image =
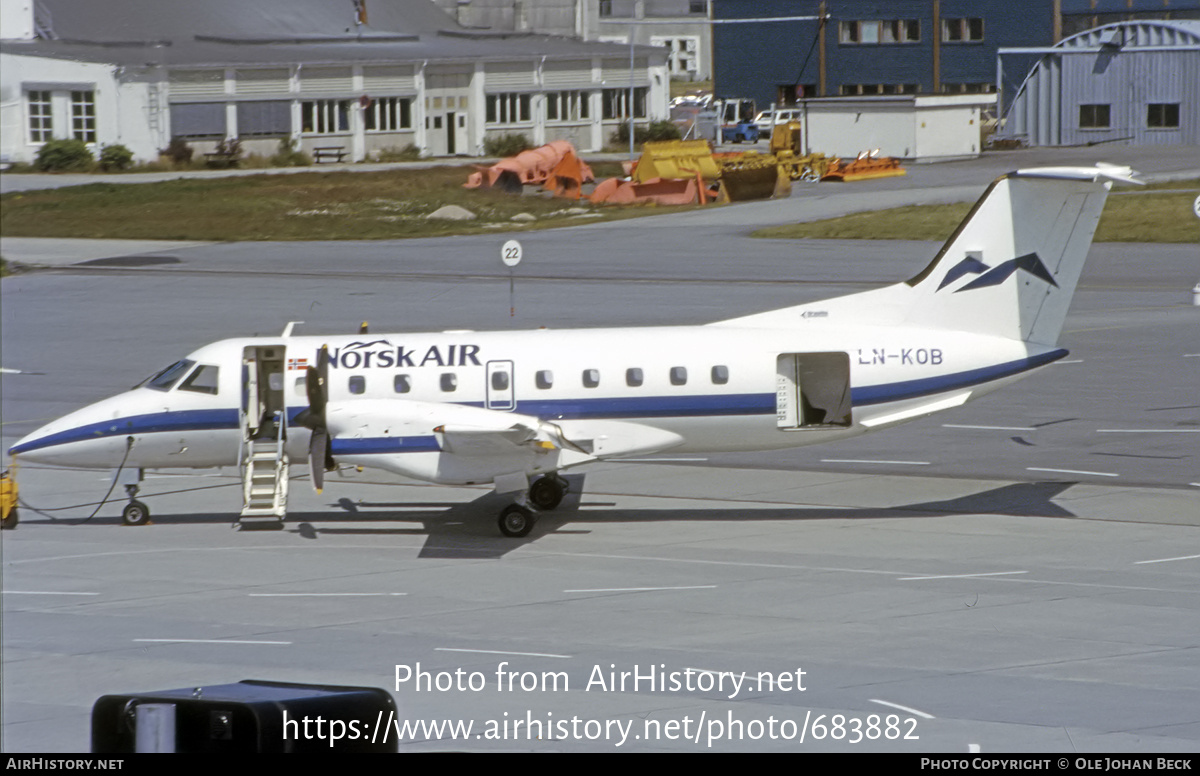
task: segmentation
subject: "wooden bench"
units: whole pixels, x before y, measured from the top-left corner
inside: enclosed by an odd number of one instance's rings
[[[342,162],[347,154],[344,146],[328,146],[326,147],[315,147],[313,150],[313,159],[315,164],[320,164],[326,162],[338,163]]]

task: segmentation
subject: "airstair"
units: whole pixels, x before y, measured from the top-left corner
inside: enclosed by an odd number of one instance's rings
[[[242,452],[243,506],[239,523],[243,525],[256,525],[281,523],[286,514],[288,490],[289,465],[284,449],[284,426],[281,413],[275,413],[274,435],[257,435],[244,442]]]

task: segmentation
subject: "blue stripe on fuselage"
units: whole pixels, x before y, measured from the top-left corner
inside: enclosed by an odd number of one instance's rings
[[[518,401],[516,412],[547,419],[643,419],[647,418],[773,415],[777,409],[775,393],[735,394],[555,399]],[[49,435],[9,449],[10,454],[105,437],[182,431],[238,429],[240,412],[232,408],[152,413],[94,423]],[[851,388],[852,406],[861,407],[923,397],[965,388],[1012,376],[1043,366],[1066,356],[1069,351],[1058,349],[1037,356],[953,374],[900,382]],[[365,452],[418,452],[438,449],[431,436],[377,438],[382,446],[395,445],[395,450],[373,449]],[[287,411],[291,423],[304,408],[291,406]],[[483,402],[464,402],[466,406],[484,407]],[[404,439],[428,441],[403,443]]]

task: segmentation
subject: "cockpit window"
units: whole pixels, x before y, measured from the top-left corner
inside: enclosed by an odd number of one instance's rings
[[[213,365],[199,365],[179,386],[179,390],[215,395],[218,393],[218,367]]]
[[[157,373],[136,387],[145,387],[160,391],[168,391],[196,362],[184,359],[178,361]]]

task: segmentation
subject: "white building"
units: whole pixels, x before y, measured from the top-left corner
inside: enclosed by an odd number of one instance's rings
[[[380,151],[414,145],[426,155],[482,155],[484,140],[493,134],[522,133],[535,143],[566,138],[582,150],[598,150],[632,110],[638,124],[668,117],[667,53],[660,49],[636,47],[631,68],[629,46],[584,42],[573,38],[464,28],[427,0],[363,0],[335,3],[319,0],[55,0],[0,0],[0,156],[10,161],[32,161],[46,139],[74,136],[94,146],[123,143],[141,160],[153,160],[174,136],[186,139],[200,152],[211,151],[223,138],[240,138],[245,151],[271,154],[286,137],[306,151],[335,147],[357,162]]]
[[[928,162],[975,158],[981,154],[981,112],[995,107],[995,94],[969,94],[964,95],[924,95],[824,98],[804,100],[796,106],[808,137],[806,144],[811,151],[851,158],[864,151],[881,150],[881,155],[921,162]]]

